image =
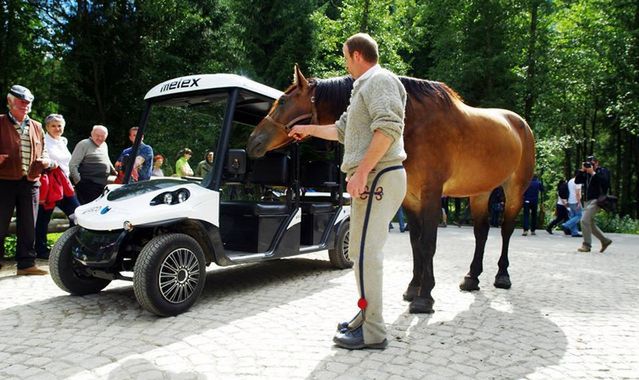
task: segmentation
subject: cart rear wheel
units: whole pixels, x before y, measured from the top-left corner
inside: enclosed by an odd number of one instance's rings
[[[353,267],[353,262],[349,256],[349,238],[350,224],[349,220],[347,220],[342,222],[339,228],[336,239],[334,248],[329,250],[329,258],[334,267],[341,269],[345,269]]]

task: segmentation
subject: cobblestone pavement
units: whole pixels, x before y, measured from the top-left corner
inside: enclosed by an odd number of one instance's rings
[[[412,268],[409,236],[393,230],[385,247],[384,314],[390,333],[390,346],[384,351],[350,351],[337,348],[331,343],[337,323],[355,314],[356,291],[352,271],[332,270],[324,253],[254,265],[209,269],[204,294],[189,312],[173,318],[159,318],[139,308],[130,283],[116,281],[100,294],[81,297],[68,296],[54,285],[49,277],[15,277],[15,269],[5,267],[0,274],[0,378],[33,379],[261,379],[266,378],[281,379],[548,379],[639,378],[639,236],[610,234],[614,242],[605,254],[576,252],[581,240],[542,232],[535,236],[522,237],[516,232],[511,243],[510,270],[513,287],[509,291],[492,287],[500,245],[499,230],[491,229],[479,292],[465,293],[458,291],[458,284],[470,265],[474,241],[472,228],[440,227],[436,262],[435,313],[431,315],[410,315],[401,296],[410,278]]]

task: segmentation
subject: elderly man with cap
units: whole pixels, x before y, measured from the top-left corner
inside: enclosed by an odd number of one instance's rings
[[[38,207],[39,185],[39,178],[43,169],[49,167],[48,155],[44,145],[44,132],[40,123],[33,120],[28,117],[34,97],[28,88],[18,85],[13,85],[7,96],[8,112],[0,116],[0,240],[4,240],[15,207],[16,210],[17,236],[16,258],[18,275],[47,275],[46,271],[39,268],[35,265],[36,253],[34,249],[35,227],[35,219]]]

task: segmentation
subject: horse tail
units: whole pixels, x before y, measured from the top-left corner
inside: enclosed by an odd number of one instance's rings
[[[514,227],[515,219],[521,209],[523,202],[523,194],[527,188],[534,173],[535,167],[535,145],[534,134],[528,123],[520,115],[506,110],[506,117],[514,130],[519,137],[522,149],[518,165],[514,172],[504,181],[503,186],[505,198],[504,222],[502,226],[502,236],[506,235],[509,237]]]

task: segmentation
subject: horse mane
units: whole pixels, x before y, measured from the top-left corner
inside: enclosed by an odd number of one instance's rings
[[[315,100],[316,104],[322,103],[328,105],[327,109],[333,110],[335,119],[339,118],[346,109],[349,103],[354,80],[349,76],[344,76],[325,79],[318,79],[314,78],[309,81],[310,85],[315,87]],[[443,106],[448,107],[452,106],[454,100],[462,101],[460,96],[443,82],[432,81],[403,76],[398,76],[405,89],[409,98],[414,98],[418,100],[422,100],[431,99]]]
[[[444,83],[442,82],[425,80],[411,77],[402,76],[398,77],[406,89],[408,97],[413,97],[419,100],[426,98],[432,99],[445,106],[448,107],[452,106],[454,100],[462,101],[461,97],[453,90]]]
[[[354,80],[349,76],[344,76],[340,77],[337,77],[325,79],[311,79],[310,84],[315,87],[315,100],[316,104],[326,104],[328,105],[327,109],[333,110],[335,119],[338,119],[346,109],[349,103]]]

